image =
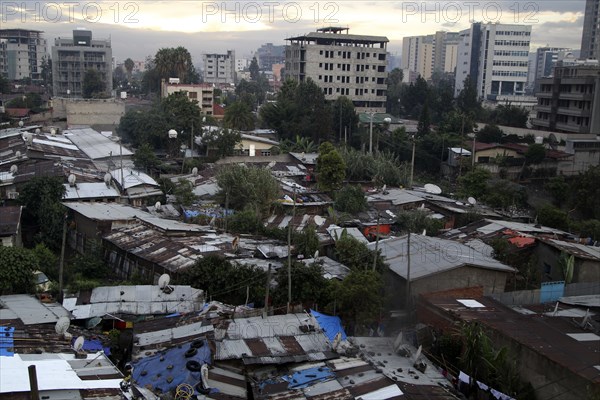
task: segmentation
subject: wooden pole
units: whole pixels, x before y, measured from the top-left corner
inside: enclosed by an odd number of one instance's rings
[[[268,315],[268,307],[269,309],[268,303],[270,287],[271,275],[271,263],[269,263],[268,266],[267,276],[266,287],[264,306],[263,317],[267,317]]]
[[[64,266],[65,250],[66,246],[67,224],[67,217],[66,213],[63,217],[63,229],[61,249],[59,265],[59,300],[62,301],[63,297],[63,284]]]
[[[380,215],[378,211],[377,218],[376,243],[374,256],[373,265],[373,271],[376,271],[377,262],[378,250],[379,239],[379,235],[380,223],[379,225],[380,219]]]
[[[28,368],[30,387],[31,388],[30,395],[31,400],[39,400],[39,392],[37,378],[36,370],[36,366],[31,364]]]
[[[290,313],[290,309],[292,300],[292,292],[291,285],[292,287],[291,266],[291,235],[293,227],[293,221],[295,216],[296,194],[296,188],[294,188],[293,207],[292,218],[289,223],[288,228],[288,287],[288,296],[287,309],[287,313]]]
[[[407,268],[406,289],[406,307],[407,311],[409,309],[410,297],[410,279],[411,261],[411,257],[410,240],[411,234],[409,230],[407,240]]]

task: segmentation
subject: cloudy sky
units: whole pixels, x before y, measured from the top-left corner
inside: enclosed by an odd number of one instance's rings
[[[237,58],[249,56],[263,43],[285,44],[285,38],[311,32],[317,28],[331,25],[349,27],[350,33],[388,36],[390,42],[387,48],[393,53],[401,53],[402,37],[432,33],[437,30],[456,31],[467,28],[471,21],[529,24],[533,26],[531,50],[546,45],[579,49],[581,38],[585,0],[491,1],[361,1],[355,0],[333,1],[290,1],[278,0],[206,1],[192,0],[180,1],[60,0],[56,2],[45,1],[1,0],[0,5],[0,27],[7,28],[37,29],[45,32],[51,46],[55,37],[70,37],[74,28],[89,28],[97,38],[111,38],[114,55],[118,62],[130,57],[135,60],[142,60],[163,47],[185,46],[190,51],[195,63],[200,64],[202,52],[223,52],[228,49],[235,49]]]

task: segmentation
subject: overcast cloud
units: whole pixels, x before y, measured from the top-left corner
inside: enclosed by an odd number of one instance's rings
[[[285,38],[313,31],[317,28],[330,25],[350,27],[350,33],[388,36],[390,40],[389,50],[394,53],[400,53],[403,36],[430,34],[438,30],[456,31],[466,29],[472,21],[532,24],[532,50],[540,46],[549,45],[578,49],[580,45],[585,0],[501,1],[378,1],[374,2],[356,1],[230,1],[105,1],[4,1],[0,2],[0,23],[4,29],[8,27],[43,30],[49,40],[49,51],[55,37],[71,36],[72,30],[80,27],[92,30],[95,38],[112,38],[113,54],[119,62],[129,57],[140,61],[163,47],[183,46],[189,49],[196,64],[200,63],[202,52],[222,52],[234,48],[237,57],[248,57],[263,43],[285,44]]]

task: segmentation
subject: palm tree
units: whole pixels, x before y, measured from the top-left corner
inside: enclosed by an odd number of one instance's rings
[[[129,80],[130,80],[134,66],[134,62],[131,58],[127,58],[124,62],[124,66],[127,72],[128,81]]]
[[[224,121],[224,125],[226,128],[244,131],[250,130],[254,129],[254,117],[251,112],[247,104],[240,101],[236,101],[225,109]]]

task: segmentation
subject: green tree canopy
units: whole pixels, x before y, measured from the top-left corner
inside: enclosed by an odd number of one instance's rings
[[[176,198],[177,203],[184,206],[191,206],[196,199],[196,197],[193,192],[193,185],[189,180],[185,179],[179,179],[179,180],[174,189],[174,194]]]
[[[339,138],[340,142],[343,141],[345,129],[348,134],[355,131],[358,125],[359,118],[355,111],[353,102],[347,97],[341,96],[336,99],[333,105],[332,113],[333,123],[333,130],[335,134]]]
[[[209,299],[216,300],[229,304],[238,305],[245,304],[247,286],[249,289],[249,302],[263,302],[264,291],[266,280],[266,272],[253,266],[234,265],[224,258],[217,255],[209,255],[198,260],[194,265],[183,272],[180,278],[180,283],[204,290]]]
[[[107,86],[104,78],[101,72],[95,69],[88,69],[84,74],[82,86],[82,92],[83,98],[95,98],[107,96],[106,90]]]
[[[367,209],[367,201],[360,185],[346,185],[337,192],[335,196],[334,208],[339,211],[346,212],[350,214],[356,214]]]
[[[160,167],[161,162],[156,155],[154,150],[149,143],[143,143],[136,151],[133,156],[133,161],[136,168],[142,169],[148,172],[156,169]]]
[[[203,145],[208,147],[208,149],[212,149],[219,158],[234,155],[236,147],[241,141],[241,135],[239,131],[227,129],[217,130],[205,133],[202,138]]]
[[[226,128],[244,131],[248,131],[254,129],[254,117],[251,111],[251,108],[245,103],[241,101],[237,101],[232,104],[226,107],[225,111],[224,120],[224,125]]]
[[[497,125],[493,124],[488,124],[477,133],[477,141],[485,143],[501,143],[503,138],[503,132]]]
[[[223,204],[228,202],[228,206],[237,210],[243,210],[248,207],[255,211],[259,216],[268,211],[274,200],[276,200],[279,194],[279,185],[277,181],[268,170],[257,167],[247,167],[243,165],[234,164],[222,167],[217,174],[217,183],[220,189],[219,196]]]
[[[403,85],[403,71],[398,68],[394,68],[388,75],[387,82],[387,96],[386,111],[391,114],[398,117],[400,116],[400,105],[401,93]]]
[[[328,191],[336,190],[340,188],[345,178],[345,174],[346,166],[343,158],[331,143],[325,142],[319,146],[319,155],[317,159],[316,169],[318,186],[321,190]]]
[[[524,156],[527,164],[538,164],[544,161],[546,154],[546,150],[543,144],[530,144]]]
[[[460,186],[460,191],[462,196],[466,197],[470,196],[481,199],[486,194],[487,190],[487,185],[488,181],[491,177],[490,171],[480,168],[476,168],[462,176],[459,180]]]
[[[257,59],[256,57],[253,57],[249,66],[249,70],[251,79],[256,82],[259,79],[260,71]]]
[[[331,295],[329,281],[323,277],[323,268],[318,264],[305,264],[301,262],[295,262],[291,264],[292,300],[293,303],[301,303],[311,308],[319,306],[325,306],[329,301]],[[275,276],[277,286],[273,294],[274,303],[281,305],[287,304],[288,294],[288,275],[287,266],[279,269]]]
[[[0,295],[26,293],[32,292],[33,288],[33,272],[38,269],[38,259],[32,251],[24,248],[0,246]]]
[[[335,253],[338,261],[353,270],[373,270],[373,262],[375,259],[375,251],[368,248],[366,244],[361,242],[349,235],[343,230],[341,236],[335,243]],[[376,270],[382,272],[385,267],[385,263],[383,257],[378,253],[376,263]],[[380,248],[377,252],[381,252]]]
[[[574,178],[570,186],[572,197],[571,203],[584,218],[589,218],[600,219],[600,166],[591,166],[586,172],[581,174]]]

